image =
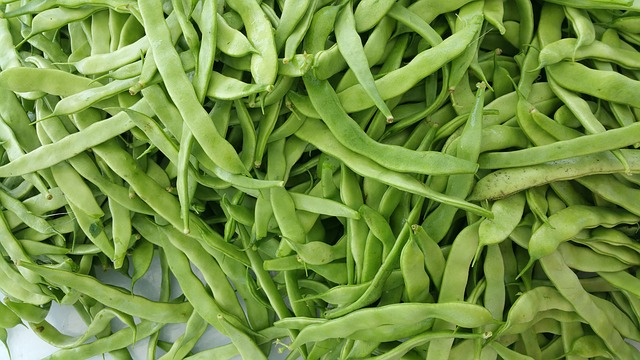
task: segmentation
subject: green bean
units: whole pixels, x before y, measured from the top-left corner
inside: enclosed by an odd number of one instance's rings
[[[110,351],[124,348],[134,343],[136,339],[133,337],[134,329],[130,328],[125,328],[111,335],[71,349],[62,349],[46,357],[47,360],[53,360],[64,359],[70,357],[89,357],[101,354]],[[144,320],[136,326],[135,334],[140,338],[146,337],[158,331],[164,324]]]
[[[148,206],[136,198],[134,199],[129,198],[126,189],[120,185],[117,185],[105,179],[99,172],[95,164],[86,154],[81,153],[67,160],[75,168],[78,173],[98,187],[103,192],[129,209],[142,213],[149,214],[152,212]],[[52,140],[59,141],[69,134],[66,131],[60,128],[62,125],[58,120],[52,118],[43,123],[43,126]]]
[[[619,331],[624,338],[637,341],[640,334],[637,327],[631,319],[614,303],[610,301],[599,298],[591,294],[591,298],[598,307],[605,312],[612,320],[615,325],[615,329]]]
[[[520,20],[519,38],[518,40],[519,48],[528,44],[531,43],[534,36],[534,19],[533,8],[531,3],[526,1],[519,1],[519,0],[515,2],[519,14]]]
[[[456,173],[454,160],[449,157],[431,152],[422,152],[406,151],[402,148],[378,143],[365,136],[353,121],[338,105],[338,100],[328,82],[318,80],[306,75],[303,79],[310,94],[311,101],[320,114],[323,121],[331,131],[334,136],[343,144],[359,154],[369,157],[381,165],[396,171],[424,173]],[[457,160],[460,164],[459,173],[474,172],[474,166],[464,166],[465,161]],[[438,166],[441,162],[446,164],[447,171],[440,170]]]
[[[496,336],[504,334],[517,333],[521,330],[520,324],[529,324],[538,321],[544,313],[554,311],[572,312],[574,309],[570,302],[564,299],[558,291],[552,287],[542,286],[538,286],[521,294],[513,304],[507,315],[506,322],[496,331]]]
[[[626,247],[634,250],[638,250],[638,245],[629,237],[619,230],[615,229],[600,228],[596,228],[590,232],[591,237],[585,240],[587,242],[591,240],[609,244],[613,246],[617,246]]]
[[[629,78],[616,72],[611,72],[595,70],[574,62],[562,62],[549,66],[553,71],[553,78],[558,84],[567,89],[594,96],[601,99],[626,104],[637,107],[640,103],[638,103],[636,98],[627,96],[629,89],[636,87],[636,81]],[[611,87],[600,87],[596,86],[590,87],[586,87],[575,79],[580,77],[593,79],[597,84],[611,84]]]
[[[494,319],[503,319],[503,314],[506,301],[506,291],[504,286],[505,280],[505,272],[502,254],[499,247],[493,245],[488,247],[484,261],[484,269],[487,286],[484,293],[483,305],[491,312]],[[494,325],[485,327],[485,330],[494,331],[499,327],[497,323]]]
[[[438,15],[454,11],[460,8],[471,1],[467,0],[462,0],[454,1],[446,3],[439,3],[435,4],[429,0],[420,0],[413,3],[408,9],[416,13],[428,23],[431,23]]]
[[[170,267],[187,293],[185,294],[196,310],[207,322],[215,327],[220,331],[226,330],[221,325],[221,320],[218,315],[228,316],[229,318],[233,318],[233,324],[238,326],[247,327],[243,323],[242,318],[238,318],[235,314],[231,313],[229,308],[223,306],[220,302],[225,302],[233,304],[235,298],[224,297],[219,291],[224,288],[221,284],[210,284],[216,288],[213,290],[215,299],[210,296],[204,286],[191,271],[186,253],[181,251],[186,250],[192,258],[198,252],[198,248],[185,245],[179,248],[174,245],[177,241],[171,240],[171,232],[167,233],[159,229],[154,229],[153,223],[147,221],[146,223],[141,219],[135,220],[134,226],[148,239],[153,236],[153,241],[161,242],[163,248],[167,249],[167,259]],[[198,265],[203,266],[201,261],[202,257],[198,260]],[[164,232],[164,236],[159,236],[158,232]],[[216,271],[206,272],[209,275]],[[189,290],[185,289],[186,285],[189,285]],[[200,250],[200,254],[204,253]],[[208,269],[212,269],[211,265]]]
[[[309,12],[309,8],[311,3],[309,0],[297,1],[295,2],[285,1],[282,10],[281,20],[279,26],[275,29],[274,36],[277,52],[283,47],[285,42],[305,15]]]
[[[354,219],[347,219],[346,227],[347,231],[347,264],[348,278],[350,283],[354,280],[362,278],[362,271],[365,247],[361,239],[367,236],[368,230],[364,221],[358,221]],[[362,196],[362,192],[354,172],[343,164],[341,166],[340,196],[344,204],[353,208],[362,206],[364,203]]]
[[[595,153],[595,154],[579,156],[562,160],[558,160],[537,165],[518,167],[503,169],[493,172],[481,179],[477,184],[469,198],[470,200],[493,199],[509,195],[521,190],[549,183],[555,181],[580,178],[586,175],[592,175],[625,172],[626,170],[621,162],[610,153],[606,152]],[[621,153],[629,162],[629,166],[632,170],[636,168],[634,150],[621,149]]]
[[[11,212],[21,220],[25,224],[31,228],[43,234],[51,235],[57,232],[56,231],[49,221],[38,215],[33,213],[26,207],[24,203],[14,198],[9,194],[3,190],[0,189],[0,202],[5,209]]]
[[[623,289],[627,291],[631,294],[638,295],[640,288],[640,283],[636,277],[632,275],[625,271],[619,271],[615,272],[598,272],[599,275],[614,286],[618,288]]]
[[[0,313],[3,315],[0,319],[0,327],[7,329],[12,328],[22,323],[21,318],[12,311],[4,304],[0,303]]]
[[[241,57],[258,51],[253,46],[249,41],[244,34],[230,26],[222,15],[217,14],[217,30],[216,37],[217,35],[216,44],[220,51],[230,56],[237,57]],[[198,14],[195,12],[194,17]]]
[[[480,151],[483,120],[482,109],[485,91],[485,84],[478,84],[478,88],[472,110],[464,127],[460,136],[460,140],[455,149],[458,158],[472,162],[477,162]],[[438,206],[435,210],[426,217],[422,225],[429,234],[436,242],[440,242],[449,228],[457,211],[456,208],[449,206]],[[456,197],[464,198],[470,193],[474,180],[474,176],[467,174],[449,176],[447,180],[445,194]],[[441,226],[432,226],[437,223]]]
[[[255,128],[251,116],[244,103],[239,100],[235,100],[234,103],[239,123],[242,130],[242,151],[239,153],[240,159],[243,163],[245,168],[251,168],[255,162],[256,136]]]
[[[281,107],[282,101],[279,101],[271,105],[266,109],[265,118],[261,122],[256,135],[256,146],[253,164],[256,167],[260,167],[262,162],[269,138],[275,127]]]
[[[364,176],[375,178],[386,184],[445,203],[475,211],[481,214],[489,216],[489,212],[472,204],[461,202],[457,199],[444,195],[435,192],[424,184],[420,184],[408,177],[403,176],[403,174],[390,171],[365,157],[359,156],[337,142],[333,141],[333,137],[330,131],[319,122],[315,122],[308,118],[304,125],[296,132],[296,136],[312,143],[323,151],[341,159],[355,172]]]
[[[40,304],[20,302],[15,300],[11,300],[11,298],[7,297],[3,299],[4,304],[14,313],[27,322],[36,323],[44,321],[47,316],[49,312],[50,308],[49,304],[44,305],[45,303]]]
[[[20,67],[21,65],[18,53],[15,48],[10,30],[10,25],[7,19],[3,18],[0,22],[0,47],[6,51],[0,58],[0,69],[5,70],[15,67]]]
[[[268,85],[262,84],[249,84],[231,77],[226,76],[215,71],[210,71],[211,79],[210,83],[206,91],[207,96],[214,99],[227,100],[233,100],[242,98],[251,95],[266,92],[271,92],[273,89],[273,85],[269,84]]]
[[[585,228],[590,228],[598,226],[611,227],[623,223],[636,223],[640,218],[625,211],[617,209],[599,208],[581,205],[574,205],[566,208],[549,217],[549,222],[540,226],[536,231],[534,231],[529,242],[528,250],[531,257],[529,267],[536,260],[551,254],[560,243],[569,239]]]
[[[26,207],[27,211],[37,216],[53,211],[65,206],[67,203],[66,199],[59,188],[56,187],[51,189],[50,194],[41,193],[24,200],[23,203]],[[23,223],[21,216],[9,211],[3,211],[3,215],[5,218],[9,227],[13,229]]]
[[[77,222],[82,231],[85,233],[92,243],[96,245],[112,261],[114,257],[114,247],[112,243],[105,233],[102,221],[86,213],[74,204],[69,202],[68,206],[74,214]]]
[[[9,259],[14,263],[21,261],[30,262],[32,261],[30,257],[21,246],[20,243],[11,232],[4,217],[0,215],[0,232],[2,235],[0,242]],[[36,295],[44,295],[43,291],[33,284],[40,280],[38,275],[26,269],[22,269],[18,268],[19,273],[16,273],[16,277],[23,278],[30,283],[21,285],[27,290],[29,290]],[[12,270],[5,268],[5,273]]]
[[[393,116],[381,96],[375,84],[373,76],[368,68],[363,64],[367,64],[367,59],[356,29],[356,23],[351,5],[345,5],[338,14],[336,19],[335,30],[337,39],[338,49],[355,75],[364,90],[376,106],[387,119],[388,122],[393,121]]]
[[[80,76],[71,74],[62,70],[52,69],[17,67],[3,70],[0,76],[0,86],[16,92],[43,91],[53,95],[68,96],[89,88],[100,86],[97,84],[92,84],[91,80]]]
[[[374,236],[382,245],[382,260],[384,260],[388,255],[396,241],[396,237],[386,219],[377,211],[364,204],[359,208],[358,212],[369,228],[370,234]],[[368,249],[367,253],[372,253]]]
[[[169,221],[177,228],[182,228],[182,223],[179,212],[179,205],[175,198],[163,189],[149,177],[141,173],[135,164],[134,159],[117,145],[112,143],[105,143],[93,148],[94,150],[108,165],[134,188],[138,196],[144,200],[162,216]],[[196,235],[214,248],[226,248],[225,252],[230,251],[229,255],[237,259],[243,259],[246,257],[240,254],[234,246],[222,242],[218,234],[214,235],[213,231],[208,229],[197,219],[193,219],[190,228],[203,232]],[[207,240],[206,234],[214,237]]]
[[[569,350],[567,355],[572,354],[570,355],[590,358],[595,357],[607,357],[612,358],[613,356],[606,346],[603,340],[599,337],[595,335],[585,335],[575,340]]]
[[[122,267],[126,253],[131,243],[131,225],[130,210],[113,200],[109,199],[109,209],[111,213],[112,220],[112,229],[114,249],[113,266],[117,269]]]
[[[449,338],[472,339],[480,338],[484,337],[484,334],[456,333],[454,332],[441,331],[443,332],[426,332],[423,334],[418,335],[406,340],[399,345],[383,354],[373,357],[373,359],[392,359],[397,356],[401,356],[409,352],[413,348],[418,347],[431,341],[436,339]]]
[[[532,119],[538,126],[544,130],[549,134],[558,140],[567,140],[579,137],[585,135],[569,127],[564,126],[556,122],[546,115],[534,109],[530,113]]]
[[[144,3],[140,10],[145,20],[145,25],[157,30],[149,33],[152,51],[156,54],[158,62],[158,70],[164,79],[173,79],[167,85],[169,94],[175,102],[183,118],[188,125],[198,142],[207,154],[217,165],[233,174],[246,173],[246,169],[239,158],[236,152],[228,142],[222,138],[210,122],[205,110],[199,105],[195,92],[186,91],[189,81],[184,73],[180,70],[179,58],[176,51],[166,39],[170,39],[169,29],[164,21],[160,7],[151,3]]]
[[[479,160],[480,168],[504,168],[531,165],[568,158],[567,154],[571,154],[571,157],[596,153],[602,151],[619,149],[636,143],[633,139],[625,138],[626,135],[635,132],[635,124],[624,128],[608,130],[602,133],[596,133],[572,139],[526,149],[500,153],[494,152],[487,153],[480,155]]]
[[[26,41],[35,34],[58,29],[72,22],[82,20],[92,15],[100,9],[98,7],[86,6],[73,9],[65,8],[51,8],[36,14],[31,21],[30,34],[25,37],[22,42]]]
[[[558,288],[559,292],[574,305],[576,312],[588,322],[593,330],[605,343],[607,347],[616,357],[631,358],[635,358],[637,353],[633,351],[631,346],[623,341],[619,331],[610,331],[614,327],[613,323],[597,305],[589,298],[587,293],[584,289],[578,282],[577,276],[564,264],[559,254],[555,253],[540,260],[543,268],[546,273]]]
[[[462,269],[468,269],[473,261],[474,251],[478,244],[478,233],[479,223],[478,221],[462,229],[456,237],[449,254],[444,269],[440,291],[437,302],[444,304],[463,300],[465,288],[468,281],[468,272],[459,271]],[[434,342],[430,344],[427,354],[427,358],[432,357],[440,358],[442,355],[446,356],[450,351],[453,339],[447,339]],[[442,321],[436,321],[432,330],[447,330],[453,327],[454,323]]]
[[[187,322],[185,332],[174,342],[169,350],[160,359],[166,360],[170,359],[186,357],[193,348],[195,344],[205,332],[208,325],[202,318],[201,316],[194,312]]]
[[[564,11],[567,18],[571,24],[574,31],[577,37],[577,41],[574,48],[574,55],[578,48],[589,45],[595,41],[596,35],[595,28],[586,10],[565,6]]]
[[[267,359],[266,357],[260,350],[253,340],[245,333],[236,328],[235,326],[228,322],[227,317],[220,314],[218,317],[222,325],[222,328],[226,330],[229,336],[238,349],[240,356],[244,358],[259,359]]]
[[[337,216],[352,219],[359,219],[360,217],[358,212],[350,207],[348,207],[341,203],[336,201],[294,192],[289,192],[296,209],[306,211],[333,216]]]
[[[251,55],[251,66],[252,74],[258,84],[273,85],[276,79],[277,67],[277,52],[272,28],[263,12],[258,9],[258,4],[252,1],[240,0],[228,1],[229,7],[237,12],[241,16],[247,32],[248,37],[258,52]]]
[[[113,52],[102,54],[95,54],[72,62],[73,67],[82,74],[87,75],[98,74],[106,72],[128,64],[139,59],[141,53],[145,53],[149,48],[149,42],[147,37],[142,37],[133,42],[121,47],[117,50]],[[122,33],[125,34],[124,30]]]
[[[115,309],[146,319],[153,321],[154,319],[161,318],[168,322],[185,322],[192,310],[190,303],[171,304],[151,301],[145,298],[135,295],[128,295],[114,287],[112,287],[102,284],[92,277],[80,274],[72,273],[67,271],[54,269],[22,262],[18,265],[41,275],[44,278],[54,284],[68,286],[88,295],[93,298]]]
[[[639,213],[634,203],[628,200],[635,194],[635,189],[625,185],[611,176],[609,175],[593,175],[581,178],[577,180],[581,185],[585,186],[599,196],[626,209],[632,213],[637,214]]]
[[[408,302],[427,302],[430,296],[429,291],[430,279],[425,269],[425,258],[424,254],[414,239],[411,235],[409,240],[405,245],[400,256],[400,268],[403,274],[406,295]]]
[[[74,204],[91,218],[98,219],[102,217],[104,213],[95,199],[91,191],[91,190],[77,172],[67,162],[61,162],[51,168],[54,179],[64,194],[68,202]]]
[[[415,323],[432,318],[444,319],[451,322],[456,323],[463,327],[475,327],[479,324],[488,324],[495,321],[484,308],[476,305],[452,302],[445,304],[425,304],[413,303],[388,305],[380,307],[357,310],[340,318],[317,324],[310,325],[302,329],[299,335],[289,347],[295,348],[309,341],[316,341],[329,338],[341,338],[348,337],[358,331],[376,327],[385,324],[392,324],[403,325]],[[377,315],[372,317],[371,313]]]
[[[116,1],[40,0],[33,2],[0,0],[0,170],[1,240],[0,285],[10,312],[52,344],[66,346],[50,358],[86,358],[107,352],[117,359],[131,358],[128,347],[148,335],[147,358],[159,357],[158,348],[168,351],[162,358],[265,358],[278,351],[288,358],[559,358],[578,359],[581,353],[633,359],[636,352],[623,342],[638,339],[638,265],[636,185],[640,184],[635,100],[630,98],[637,81],[635,4],[589,0],[531,3],[524,1],[288,1]],[[74,306],[90,330],[85,334],[66,336],[46,321],[51,301]],[[155,256],[160,256],[161,291],[154,301],[133,293],[134,286],[152,273]],[[124,289],[101,284],[98,268],[112,268],[129,277]],[[232,343],[203,351],[199,346],[210,324]],[[167,322],[185,323],[182,337],[160,341]],[[105,318],[118,313],[127,328],[116,333]],[[183,294],[171,299],[170,276],[177,278]],[[582,350],[591,338],[594,349]]]
[[[295,205],[291,196],[284,188],[274,188],[270,190],[274,217],[275,217],[282,232],[282,236],[296,243],[305,243],[306,234],[295,212]]]
[[[497,0],[490,0],[485,2],[483,8],[483,13],[487,21],[498,30],[502,36],[506,31],[504,27],[503,21],[504,11],[504,6],[503,1]]]
[[[571,54],[569,53],[569,49],[577,49],[574,54],[575,60],[581,60],[589,58],[595,60],[611,62],[630,69],[636,69],[640,67],[638,55],[636,52],[627,49],[614,47],[604,42],[596,40],[588,45],[576,48],[576,39],[570,38],[565,38],[546,45],[540,52],[539,56],[540,66],[549,66],[570,58]]]
[[[477,60],[478,49],[480,44],[479,37],[479,33],[476,33],[470,44],[460,56],[451,61],[451,74],[449,79],[448,88],[454,93],[460,81],[464,79],[464,76],[473,62]],[[457,17],[454,32],[462,31],[473,18],[475,16],[482,14],[484,4],[479,2],[471,2],[464,5],[460,10]]]
[[[388,12],[394,4],[394,2],[389,0],[383,1],[378,1],[367,0],[359,2],[354,12],[355,24],[355,30],[360,33],[369,30],[379,23]]]
[[[190,232],[189,225],[189,218],[190,214],[189,210],[195,191],[194,177],[189,175],[190,158],[194,140],[193,136],[188,128],[184,124],[183,126],[181,144],[182,145],[178,151],[178,161],[176,165],[178,169],[176,184],[181,211],[181,217],[183,221],[183,232],[187,233]]]
[[[424,260],[426,268],[436,288],[440,289],[445,266],[445,258],[437,244],[434,240],[430,238],[422,226],[416,225],[412,227],[412,231],[415,235],[415,239],[425,256]]]
[[[608,271],[625,270],[630,266],[611,256],[598,254],[597,252],[585,247],[580,247],[567,243],[563,243],[558,246],[558,250],[561,254],[567,266],[580,271],[598,271],[596,270]]]
[[[445,64],[462,53],[478,31],[481,21],[481,17],[474,17],[465,28],[432,48],[425,50],[412,59],[408,64],[390,73],[375,81],[375,84],[379,91],[382,99],[388,99],[400,95],[417,84],[422,79],[433,73]],[[338,98],[347,113],[362,110],[374,105],[361,85],[355,85],[338,93]]]
[[[80,336],[74,337],[65,335],[61,333],[47,321],[43,321],[38,323],[30,323],[29,325],[33,330],[38,329],[35,333],[42,339],[48,343],[62,349],[68,349],[76,347],[84,342],[88,339],[98,334],[108,327],[111,320],[116,318],[133,330],[133,338],[136,339],[136,326],[133,320],[133,317],[116,310],[106,308],[97,312],[93,317],[85,332]]]
[[[111,118],[97,123],[77,133],[68,136],[61,140],[46,146],[41,147],[20,157],[8,164],[4,165],[0,171],[5,176],[13,176],[22,175],[40,170],[70,158],[88,149],[132,128],[134,125],[127,117],[122,116]]]
[[[496,201],[491,205],[491,210],[494,215],[494,219],[483,219],[479,226],[478,232],[479,240],[478,249],[475,256],[474,261],[478,258],[483,246],[488,245],[495,245],[507,238],[520,222],[523,215],[526,199],[524,194],[520,192]]]

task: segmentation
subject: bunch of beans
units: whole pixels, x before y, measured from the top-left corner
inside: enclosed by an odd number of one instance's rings
[[[573,359],[596,358],[640,359],[633,342],[640,341],[640,149],[640,4],[630,0],[142,0],[1,0],[0,5],[0,277],[0,338],[4,343],[14,327],[22,324],[59,349],[47,359],[82,359],[108,353],[114,359],[130,359],[132,344],[148,341],[147,359],[264,359],[278,352],[291,359]],[[53,302],[74,307],[87,327],[80,337],[66,334],[46,320]],[[153,259],[159,259],[158,297],[143,296],[134,284],[147,274]],[[129,289],[106,284],[97,277],[109,268],[129,277]],[[220,332],[229,343],[217,347],[199,340],[208,331]],[[183,324],[179,338],[163,339],[163,328]]]

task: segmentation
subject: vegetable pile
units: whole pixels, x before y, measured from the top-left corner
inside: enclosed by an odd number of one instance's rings
[[[131,344],[148,339],[148,359],[259,359],[284,350],[291,359],[468,359],[640,358],[640,353],[629,341],[640,341],[640,174],[640,3],[629,0],[395,0],[143,0],[21,0],[0,0],[0,291],[6,296],[0,306],[0,339],[5,343],[13,327],[23,324],[60,350],[47,359],[79,359],[107,353],[115,359],[130,359]],[[66,335],[46,320],[52,302],[73,306],[88,326],[83,336]],[[146,274],[154,257],[160,260],[159,298],[146,298],[133,285]],[[131,278],[129,289],[104,284],[95,276],[111,268]],[[210,348],[198,340],[212,327],[231,342]],[[166,340],[160,332],[170,324],[185,324],[182,336]]]

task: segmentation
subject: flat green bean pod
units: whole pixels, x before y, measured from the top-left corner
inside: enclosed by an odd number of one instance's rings
[[[474,173],[476,164],[460,159],[456,159],[441,153],[431,152],[415,152],[400,147],[387,145],[373,141],[362,132],[355,123],[341,107],[335,94],[327,81],[322,81],[314,78],[310,75],[305,75],[303,79],[310,94],[311,101],[325,123],[332,133],[343,145],[364,156],[370,157],[374,161],[387,168],[401,172],[410,172],[426,174]],[[455,167],[459,163],[459,168]]]
[[[498,199],[515,193],[519,191],[557,181],[575,179],[590,175],[620,173],[626,172],[625,166],[610,152],[599,152],[591,154],[573,157],[561,160],[551,161],[529,166],[519,166],[508,168],[503,168],[490,173],[479,180],[470,195],[468,200]],[[640,163],[636,162],[636,150],[620,149],[633,172],[640,171]]]
[[[613,208],[603,208],[581,205],[573,205],[557,212],[549,217],[548,223],[541,225],[537,230],[532,233],[528,246],[528,251],[531,258],[528,265],[530,265],[536,260],[553,253],[559,244],[570,239],[583,229],[597,227],[597,226],[612,227],[616,225],[625,223],[632,224],[640,221],[640,217],[632,214],[625,210]]]
[[[391,72],[374,82],[382,98],[386,100],[399,95],[405,92],[416,84],[422,79],[433,73],[441,67],[463,52],[478,31],[482,21],[482,17],[474,17],[465,28],[453,35],[434,47],[426,50],[415,57],[406,65],[397,70]],[[348,113],[365,109],[374,105],[361,85],[355,85],[337,94],[339,101]]]
[[[190,303],[178,303],[174,304],[168,303],[155,302],[139,296],[128,294],[114,287],[110,287],[101,283],[94,278],[89,276],[27,263],[20,263],[19,266],[24,267],[39,274],[49,281],[60,286],[68,286],[84,293],[109,306],[135,316],[150,320],[161,319],[166,322],[185,322],[193,309]]]
[[[304,327],[291,345],[292,349],[307,342],[334,337],[347,337],[359,330],[374,328],[383,324],[390,324],[405,325],[432,318],[446,319],[463,327],[474,327],[495,322],[486,309],[472,304],[452,303],[443,304],[397,304],[374,308],[357,310],[340,318],[331,320],[318,324],[314,324]]]
[[[362,175],[376,178],[385,183],[398,188],[445,203],[474,211],[485,216],[491,216],[490,212],[476,205],[469,203],[438,193],[411,177],[401,173],[394,172],[385,168],[377,163],[355,153],[343,146],[333,139],[331,132],[320,122],[316,120],[315,125],[312,119],[307,119],[304,125],[296,132],[296,136],[311,143],[327,153],[342,159],[353,171]]]
[[[613,129],[600,133],[591,134],[568,140],[560,141],[545,145],[519,150],[504,152],[492,152],[481,154],[478,161],[481,169],[486,169],[507,168],[539,164],[547,162],[569,158],[582,155],[594,154],[603,151],[620,149],[637,143],[637,131],[640,135],[640,126],[636,123],[623,128]]]
[[[397,0],[164,0],[42,0],[26,1],[0,0],[0,298],[0,341],[16,356],[14,336],[20,323],[58,350],[44,355],[48,359],[91,358],[103,355],[128,360],[142,349],[148,359],[272,358],[331,359],[519,359],[640,358],[639,351],[627,343],[640,340],[639,224],[640,138],[638,89],[640,32],[639,0]],[[52,320],[60,313],[54,302],[74,308],[86,331]],[[124,276],[121,288],[105,280],[104,272]],[[141,291],[143,283],[152,284],[154,292]]]

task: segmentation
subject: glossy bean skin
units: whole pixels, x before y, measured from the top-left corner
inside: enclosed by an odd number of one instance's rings
[[[418,184],[399,173],[390,171],[376,163],[364,157],[357,156],[346,147],[340,148],[337,142],[332,144],[332,137],[330,131],[320,123],[313,124],[309,118],[306,123],[296,132],[296,136],[312,143],[324,151],[342,159],[355,172],[370,177],[377,178],[383,182],[401,189],[412,189],[410,192],[423,195],[437,200],[442,199],[441,201],[466,207],[470,207],[482,214],[490,216],[488,211],[471,204],[462,204],[456,199],[440,194],[435,193],[432,189],[427,188],[424,184]],[[366,167],[361,165],[367,163]],[[323,142],[323,144],[319,143],[319,140]]]
[[[62,270],[51,269],[36,265],[25,263],[21,263],[22,266],[31,270],[39,274],[48,280],[57,284],[68,286],[84,293],[116,309],[120,309],[131,312],[132,314],[152,321],[158,319],[164,322],[185,322],[193,309],[189,303],[174,304],[154,302],[142,297],[129,295],[115,288],[109,287],[100,283],[93,278],[85,275],[77,274]]]
[[[141,13],[145,15],[148,25],[156,28],[159,32],[150,32],[150,34],[157,34],[157,42],[152,38],[152,49],[158,58],[158,69],[163,78],[173,79],[169,91],[184,119],[188,124],[196,139],[203,147],[208,156],[224,169],[232,173],[241,174],[247,171],[242,164],[236,152],[226,140],[222,139],[216,129],[209,123],[207,114],[199,104],[194,92],[185,92],[179,89],[186,88],[188,80],[185,74],[180,71],[179,64],[179,58],[175,50],[166,39],[170,38],[169,30],[160,13],[161,8],[154,4],[149,3],[148,6],[141,7]],[[209,140],[205,141],[205,137],[218,140],[213,142]]]
[[[460,140],[455,148],[449,147],[451,152],[455,151],[456,156],[465,160],[476,162],[480,153],[483,120],[482,107],[484,102],[485,84],[479,82],[472,108],[464,127],[461,131]],[[456,213],[456,209],[448,206],[439,206],[435,210],[426,217],[422,225],[429,234],[436,242],[440,242],[452,221]],[[465,198],[471,190],[474,180],[474,176],[462,175],[452,175],[447,180],[445,193],[451,196]],[[440,226],[434,226],[437,222]]]
[[[553,253],[560,243],[568,240],[584,228],[590,228],[598,226],[612,227],[618,224],[627,222],[632,223],[637,222],[636,216],[623,210],[592,207],[583,205],[572,205],[554,214],[549,217],[549,222],[540,226],[537,230],[532,233],[528,246],[528,250],[531,257],[525,269],[531,266],[535,260],[540,259]]]
[[[29,173],[46,168],[77,155],[90,148],[112,138],[114,133],[119,134],[131,129],[134,125],[126,116],[119,116],[95,124],[95,126],[88,127],[85,132],[79,132],[73,135],[70,135],[61,140],[46,146],[41,147],[19,158],[4,166],[0,173],[4,176],[15,176]]]
[[[493,320],[490,315],[481,309],[469,304],[455,303],[447,304],[396,304],[374,309],[362,309],[339,319],[331,320],[318,324],[313,324],[303,328],[299,336],[291,346],[296,347],[303,343],[315,339],[331,337],[343,333],[347,336],[354,333],[359,329],[371,328],[380,323],[395,324],[402,324],[410,318],[413,324],[419,319],[427,319],[433,317],[447,319],[458,323],[462,326],[481,323],[491,323]],[[358,327],[343,327],[347,320],[351,320]],[[453,309],[457,309],[457,315],[448,312]],[[378,314],[374,317],[370,316],[371,312]],[[429,313],[425,313],[426,309],[433,310]]]
[[[521,192],[508,197],[496,201],[492,204],[491,209],[494,214],[494,219],[483,219],[479,226],[479,243],[478,250],[476,254],[476,259],[484,245],[495,245],[506,239],[521,221],[524,211],[526,198],[524,194]]]
[[[255,78],[258,84],[274,85],[277,71],[277,55],[275,42],[272,28],[262,11],[257,8],[258,4],[252,1],[236,0],[227,2],[229,6],[240,14],[248,32],[248,37],[257,51],[256,53],[251,56],[251,62],[252,74]]]
[[[438,298],[436,299],[438,303],[448,303],[463,300],[466,286],[469,280],[468,273],[460,271],[460,269],[468,269],[471,265],[478,242],[478,233],[479,221],[467,226],[456,236],[456,240],[453,244],[446,262],[442,278],[442,282]],[[452,339],[442,339],[431,344],[427,353],[427,357],[438,358],[451,352]],[[454,326],[451,322],[441,321],[435,321],[433,330],[445,330],[450,329]]]
[[[470,197],[472,200],[501,198],[521,190],[541,185],[555,181],[566,180],[583,177],[587,175],[593,175],[613,173],[621,173],[626,171],[624,166],[612,153],[603,152],[594,154],[581,156],[534,165],[501,169],[491,173],[480,180],[476,185]],[[637,165],[635,159],[635,150],[622,149],[621,152],[627,161],[630,169],[635,169]]]
[[[597,305],[590,299],[585,299],[588,295],[582,286],[577,284],[577,278],[573,272],[563,263],[559,254],[555,253],[542,259],[541,261],[544,271],[549,275],[552,282],[558,287],[558,291],[575,306],[576,312],[586,319],[590,324],[595,333],[602,338],[609,350],[617,356],[635,358],[638,356],[636,351],[629,345],[624,342],[619,332],[609,330],[614,328],[609,319]],[[610,329],[605,332],[605,328]],[[573,284],[578,286],[570,286]]]
[[[306,75],[303,79],[310,93],[312,102],[316,110],[320,111],[322,118],[337,139],[346,146],[363,155],[370,156],[377,162],[396,171],[423,172],[430,166],[425,163],[435,167],[441,154],[437,154],[426,152],[418,153],[387,145],[377,143],[366,137],[345,112],[341,111],[335,94],[326,81],[321,81]],[[424,165],[418,166],[423,170],[415,169],[409,169],[411,165],[422,161]],[[461,166],[460,172],[473,171],[473,166],[467,167]],[[393,156],[401,154],[407,160],[403,161],[398,159],[392,160]],[[385,153],[385,158],[378,158],[376,148]],[[447,161],[447,168],[454,169],[453,161]],[[403,168],[402,162],[406,163],[407,168]],[[433,158],[427,160],[428,156]]]
[[[475,17],[464,30],[459,32],[454,36],[448,38],[440,44],[430,49],[426,50],[406,65],[397,70],[393,71],[376,81],[376,86],[379,90],[383,99],[389,99],[402,93],[416,84],[421,79],[431,74],[449,60],[461,53],[469,42],[478,30],[481,21],[479,17]],[[373,105],[371,100],[367,100],[367,96],[362,87],[358,85],[354,85],[338,94],[338,98],[347,112],[352,112],[364,109]]]
[[[578,63],[572,62],[564,62],[550,65],[553,69],[553,74],[554,80],[567,89],[595,96],[602,99],[628,104],[632,106],[638,106],[636,99],[625,96],[629,91],[637,86],[634,80],[615,72],[607,72],[591,69]],[[575,81],[576,77],[588,77],[599,83],[604,83],[611,84],[611,87],[590,87]]]
[[[555,143],[509,152],[482,154],[479,159],[480,168],[503,168],[539,164],[545,162],[558,160],[567,158],[567,154],[574,156],[593,154],[600,151],[620,149],[633,144],[635,142],[630,138],[625,138],[627,134],[632,135],[635,131],[635,126],[631,125],[622,129],[614,129],[601,133],[597,133]],[[577,150],[578,146],[582,150]]]
[[[635,69],[640,66],[639,58],[637,53],[627,49],[614,47],[604,42],[597,40],[588,45],[577,48],[572,55],[571,48],[576,48],[576,40],[571,38],[566,38],[551,43],[547,45],[540,51],[539,58],[540,66],[546,66],[555,64],[561,61],[570,59],[573,56],[575,60],[592,59],[615,63],[626,68]]]
[[[338,48],[361,85],[364,90],[378,108],[387,119],[387,121],[393,121],[393,117],[388,107],[382,98],[376,86],[373,76],[368,68],[363,65],[368,63],[365,52],[356,29],[356,23],[351,5],[345,5],[337,16],[335,25]]]

